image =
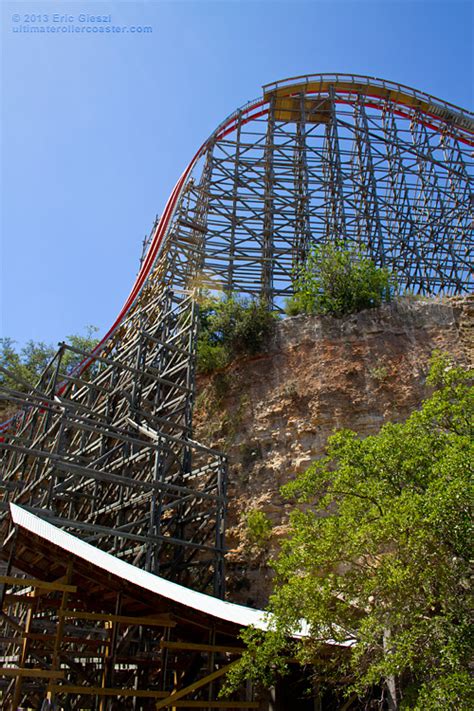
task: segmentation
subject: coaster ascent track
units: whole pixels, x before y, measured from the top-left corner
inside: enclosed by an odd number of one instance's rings
[[[400,287],[422,294],[460,294],[472,288],[471,261],[474,194],[474,114],[405,86],[370,77],[330,74],[296,77],[264,86],[263,96],[230,114],[201,146],[174,187],[160,219],[154,224],[139,274],[118,317],[93,353],[81,353],[82,364],[64,376],[60,363],[69,347],[64,343],[34,389],[4,389],[1,396],[17,406],[18,413],[4,430],[2,448],[3,536],[9,536],[7,508],[11,501],[129,562],[189,586],[223,596],[226,465],[225,456],[194,440],[192,431],[199,290],[207,288],[263,298],[273,310],[281,310],[284,298],[292,294],[294,272],[305,260],[312,245],[336,240],[365,249],[374,262],[396,272]]]

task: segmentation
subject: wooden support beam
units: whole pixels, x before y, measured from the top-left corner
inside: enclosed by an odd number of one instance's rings
[[[65,610],[58,612],[59,616],[68,619],[76,619],[98,621],[111,622],[121,624],[144,626],[175,627],[176,623],[168,615],[140,617],[102,613],[95,613],[79,611]]]
[[[58,586],[63,585],[69,586],[72,588],[76,587],[77,591],[77,586],[70,585],[70,581],[67,576],[63,576],[51,582]],[[39,588],[34,591],[34,598],[38,598],[43,597],[49,594],[50,589]],[[58,601],[49,600],[47,603],[48,607],[56,605],[60,607],[61,603]],[[72,590],[62,590],[63,594],[68,593],[75,592]],[[38,560],[41,560],[42,557],[40,553],[38,556]]]
[[[147,690],[123,688],[110,688],[79,686],[53,685],[54,692],[59,695],[87,695],[125,697],[150,698],[161,698],[168,696],[168,692],[155,690]]]
[[[69,475],[83,476],[97,481],[120,485],[130,488],[137,488],[148,491],[161,490],[172,492],[193,494],[196,498],[218,500],[216,495],[171,484],[166,482],[148,481],[128,478],[124,476],[76,464],[68,460],[64,461],[60,454],[53,452],[45,451],[21,446],[16,444],[2,443],[2,448],[8,451],[13,451],[43,460],[46,460],[53,466]],[[163,433],[163,439],[181,443],[179,439]],[[47,520],[54,523],[62,520],[49,515]],[[138,440],[143,447],[153,446]],[[190,441],[190,445],[194,448],[201,448],[196,444]],[[29,510],[29,506],[24,506]]]
[[[0,575],[0,584],[7,584],[15,586],[32,587],[53,591],[68,592],[77,592],[77,586],[69,585],[57,582],[48,582],[33,578],[22,578],[14,576],[8,576]]]
[[[4,612],[0,610],[0,617],[8,626],[12,627],[15,631],[20,633],[20,636],[23,636],[26,630],[20,625],[12,618]],[[40,656],[35,653],[34,649],[30,649],[30,656],[36,659],[39,664],[43,664],[43,660]]]
[[[103,646],[106,644],[106,640],[94,639],[90,639],[85,637],[67,636],[63,636],[63,643],[72,643],[87,646]],[[49,641],[53,642],[56,638],[56,634],[30,633],[26,633],[23,635],[19,635],[17,639],[19,639],[24,636],[31,640],[38,641]]]
[[[260,708],[260,703],[248,701],[249,702],[241,701],[227,701],[223,700],[215,701],[204,700],[190,701],[185,700],[175,702],[174,705],[177,708],[201,708],[234,709]]]
[[[12,709],[17,709],[20,703],[21,698],[22,678],[21,674],[16,676],[16,677],[12,703]],[[23,668],[27,659],[28,653],[28,646],[29,642],[27,638],[23,637],[18,663],[19,668]],[[25,633],[30,632],[33,616],[33,608],[29,607],[26,614]],[[33,597],[33,592],[29,592],[27,596]]]
[[[18,645],[21,644],[22,636],[19,635],[14,637],[4,636],[0,636],[0,644],[14,644]]]
[[[171,706],[176,706],[176,701],[178,701],[188,694],[192,693],[215,680],[228,672],[231,668],[235,666],[239,660],[235,660],[229,664],[202,678],[196,681],[180,690],[174,692],[162,701],[158,702],[155,707],[156,711]]]
[[[206,644],[182,642],[160,641],[160,648],[163,648],[173,650],[183,650],[196,651],[220,653],[237,654],[241,655],[245,649],[244,647]]]
[[[56,630],[56,634],[54,642],[51,666],[53,670],[59,670],[61,655],[61,647],[64,630],[64,618],[62,614],[67,607],[69,596],[69,591],[63,591],[61,599],[61,605],[58,614],[58,620]],[[70,583],[73,570],[73,564],[71,559],[67,565],[66,584]],[[51,688],[51,681],[48,686],[47,695],[47,699],[53,707],[54,701],[54,692]]]
[[[115,664],[116,647],[118,631],[119,626],[117,622],[107,622],[105,625],[109,627],[109,633],[106,645],[104,645],[103,650],[102,688],[110,688],[113,683],[113,676]],[[120,591],[116,596],[115,615],[118,616],[121,611],[121,607],[122,599]],[[99,707],[99,711],[106,711],[106,704],[105,697],[101,698]]]
[[[64,678],[64,671],[60,670],[53,671],[35,668],[1,667],[0,670],[0,676],[11,677],[28,677],[35,678],[56,679],[60,679]]]
[[[8,593],[4,595],[4,603],[11,604],[19,604],[32,606],[36,603],[36,599],[33,597],[27,597],[26,595],[16,594],[10,594]]]

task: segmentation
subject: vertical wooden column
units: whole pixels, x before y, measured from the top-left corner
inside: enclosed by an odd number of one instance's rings
[[[59,671],[61,659],[61,647],[63,639],[63,635],[65,620],[64,612],[66,612],[69,595],[69,591],[63,591],[61,600],[61,604],[58,613],[58,619],[52,657],[51,668],[52,671]],[[48,686],[46,698],[52,705],[55,699],[56,693],[54,686],[55,682],[52,678],[48,684]],[[65,578],[66,584],[70,584],[73,570],[73,564],[72,560],[67,563],[67,570]]]
[[[241,140],[242,118],[242,112],[239,111],[237,122],[235,145],[234,165],[232,191],[232,205],[230,229],[229,252],[228,256],[229,264],[226,283],[226,292],[231,293],[234,289],[235,252],[237,228],[239,199],[240,163]]]
[[[341,155],[341,149],[338,132],[338,117],[335,106],[335,93],[334,86],[330,86],[328,90],[330,105],[329,113],[330,119],[326,126],[326,153],[325,157],[326,165],[325,183],[326,201],[326,240],[346,240],[346,222],[345,207],[344,184]]]
[[[306,135],[306,102],[305,95],[302,91],[299,97],[299,112],[296,124],[294,151],[294,185],[295,235],[292,259],[292,268],[297,271],[299,267],[305,263],[308,253],[311,240],[311,232],[309,214],[310,197],[308,173]]]
[[[379,206],[381,202],[378,196],[371,139],[366,111],[363,98],[359,97],[355,110],[356,144],[359,161],[359,188],[365,202],[366,234],[360,236],[361,245],[364,239],[369,252],[369,256],[383,266],[385,261],[381,216]]]
[[[208,674],[212,674],[214,670],[215,662],[215,651],[210,651],[208,655]],[[213,647],[216,645],[216,640],[215,625],[213,624],[209,630],[208,641],[209,645]],[[214,684],[212,681],[209,685],[208,692],[208,700],[213,702],[214,698]]]
[[[113,675],[115,663],[116,648],[118,629],[118,624],[116,619],[111,619],[105,623],[109,631],[109,636],[104,649],[102,678],[101,685],[102,690],[113,686]],[[115,617],[119,616],[121,609],[121,594],[117,593],[115,609]],[[99,711],[106,711],[108,703],[106,695],[100,697]]]
[[[270,101],[268,113],[268,118],[265,151],[264,197],[263,232],[262,255],[261,293],[264,301],[270,305],[272,302],[273,281],[274,237],[273,231],[274,227],[274,167],[273,160],[275,147],[274,142],[275,138],[274,134],[275,124],[275,97],[273,96]]]
[[[19,659],[18,666],[21,670],[25,667],[25,663],[27,659],[29,642],[28,635],[31,629],[31,625],[33,618],[33,607],[31,604],[28,608],[26,615],[26,619],[22,644]],[[22,675],[18,674],[16,677],[12,703],[12,711],[16,711],[21,700]],[[26,596],[29,598],[35,597],[36,588],[31,592]]]

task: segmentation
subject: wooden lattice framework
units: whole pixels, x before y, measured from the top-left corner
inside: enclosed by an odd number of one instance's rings
[[[0,698],[3,709],[34,708],[92,709],[103,711],[107,709],[212,708],[259,708],[260,704],[253,700],[251,688],[243,689],[228,700],[218,698],[224,676],[243,652],[244,646],[238,638],[239,626],[229,620],[207,614],[195,606],[183,604],[145,587],[138,581],[123,578],[101,567],[100,561],[86,560],[74,550],[74,541],[67,551],[45,536],[37,535],[19,525],[5,546],[8,556],[8,569],[0,576],[3,635],[1,639],[3,663],[0,673]],[[21,570],[23,575],[14,574],[14,570]]]
[[[472,286],[471,264],[474,193],[474,114],[405,86],[370,77],[336,74],[299,77],[265,86],[263,96],[231,114],[202,145],[178,181],[161,216],[153,226],[135,285],[115,322],[93,353],[84,353],[82,364],[63,376],[60,363],[69,346],[64,343],[34,389],[4,388],[0,397],[18,406],[17,415],[2,427],[1,516],[4,539],[9,535],[8,501],[15,502],[121,558],[181,583],[222,596],[224,592],[224,544],[226,489],[226,457],[193,440],[192,423],[195,382],[195,362],[200,290],[207,288],[263,298],[270,308],[281,310],[284,297],[292,295],[295,271],[305,260],[312,245],[336,240],[365,249],[375,262],[397,272],[399,286],[422,294],[467,292]]]

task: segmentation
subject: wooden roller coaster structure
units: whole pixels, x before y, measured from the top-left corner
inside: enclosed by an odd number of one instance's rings
[[[82,363],[65,375],[60,363],[71,346],[63,343],[34,388],[3,388],[0,397],[17,406],[17,414],[1,428],[0,527],[4,541],[12,534],[7,505],[12,502],[115,556],[184,585],[222,597],[224,592],[226,456],[193,439],[193,412],[200,290],[207,289],[262,298],[271,309],[282,310],[284,298],[293,294],[294,275],[313,245],[335,240],[364,249],[375,262],[396,272],[400,287],[420,294],[465,294],[472,286],[471,258],[474,197],[474,114],[411,88],[372,77],[325,73],[292,78],[263,86],[263,96],[230,114],[201,146],[177,182],[160,219],[154,223],[136,281],[118,317],[92,353],[81,353]]]

